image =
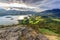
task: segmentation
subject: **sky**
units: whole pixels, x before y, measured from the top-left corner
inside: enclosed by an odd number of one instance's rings
[[[12,1],[16,2],[20,2],[21,4],[21,2],[27,5],[27,6],[30,5],[33,7],[36,7],[42,10],[47,10],[54,9],[58,9],[56,8],[60,9],[60,0],[0,0],[0,3],[5,3],[14,2]],[[23,4],[22,3],[22,5],[23,5]]]

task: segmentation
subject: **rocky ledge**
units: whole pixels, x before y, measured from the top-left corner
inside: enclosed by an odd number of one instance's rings
[[[7,28],[4,28],[0,29],[0,40],[48,40],[45,36],[39,33],[38,33],[31,28],[23,27],[11,27]]]

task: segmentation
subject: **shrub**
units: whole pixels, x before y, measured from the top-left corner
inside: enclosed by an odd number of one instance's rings
[[[60,33],[60,22],[59,21],[55,21],[50,18],[41,18],[41,16],[33,16],[28,19],[25,19],[21,21],[22,23],[23,24],[33,28],[38,30],[38,28],[43,28],[48,29],[57,33]]]

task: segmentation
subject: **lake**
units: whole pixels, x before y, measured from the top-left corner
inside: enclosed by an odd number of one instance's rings
[[[0,16],[0,25],[7,25],[18,24],[18,20],[17,22],[18,18],[17,20],[18,16],[13,16],[9,15],[7,16]]]

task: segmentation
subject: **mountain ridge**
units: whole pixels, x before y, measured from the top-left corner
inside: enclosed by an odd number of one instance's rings
[[[6,11],[2,10],[2,12],[0,12],[0,16],[5,15],[25,15],[29,14],[42,16],[48,16],[53,17],[60,18],[60,9],[53,9],[51,10],[46,10],[41,12],[29,11],[22,11],[18,10],[20,11],[16,10],[4,10]]]

